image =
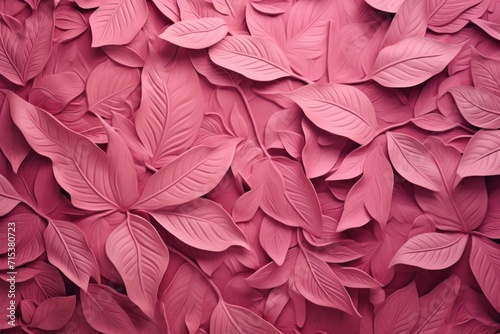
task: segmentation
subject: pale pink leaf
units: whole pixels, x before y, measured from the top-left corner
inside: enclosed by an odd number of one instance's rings
[[[381,284],[369,275],[363,271],[357,268],[351,267],[344,267],[336,265],[331,267],[342,284],[347,287],[356,288],[368,288],[373,289],[382,287],[382,284]]]
[[[266,216],[263,218],[259,233],[259,241],[265,251],[275,262],[279,266],[283,265],[291,243],[293,230],[291,228],[283,225]]]
[[[452,45],[441,42],[428,37],[410,37],[390,46],[386,47],[380,51],[370,72],[368,77],[376,81],[383,86],[388,87],[411,87],[421,83],[442,71],[448,64],[458,53],[463,45]]]
[[[191,246],[208,251],[219,252],[227,249],[232,246],[241,246],[249,249],[248,242],[244,234],[233,221],[230,215],[219,205],[207,199],[200,198],[184,204],[169,212],[157,211],[149,211],[150,214],[169,232],[182,241]]]
[[[498,96],[500,95],[500,59],[496,58],[490,58],[485,56],[474,49],[472,49],[472,53],[470,66],[471,70],[472,77],[475,87],[485,90]]]
[[[500,173],[500,148],[498,144],[500,141],[500,130],[479,130],[470,140],[464,152],[456,173],[461,177],[476,176],[481,176],[496,175]]]
[[[300,106],[309,120],[321,129],[334,134],[346,137],[360,144],[365,144],[372,140],[375,136],[377,127],[377,120],[374,108],[370,100],[357,88],[350,86],[338,84],[311,84],[289,93],[284,94]]]
[[[417,321],[419,314],[419,300],[416,286],[414,281],[413,281],[405,287],[391,294],[378,310],[375,315],[374,328],[374,334],[400,334],[409,333]]]
[[[453,265],[459,260],[463,253],[468,239],[468,235],[460,233],[425,233],[416,236],[406,242],[398,251],[389,265],[402,264],[415,266],[429,270],[437,270],[447,268]]]
[[[111,261],[115,266],[123,280],[129,297],[143,312],[151,318],[154,318],[155,306],[157,301],[158,289],[159,285],[168,265],[169,259],[169,254],[167,248],[161,239],[158,233],[149,222],[139,216],[132,214],[127,214],[126,220],[111,233],[106,243],[106,253]]]
[[[296,260],[298,252],[299,252],[297,248],[290,248],[285,258],[283,265],[279,266],[273,261],[262,267],[247,278],[246,280],[249,285],[255,288],[262,289],[268,289],[277,287],[287,282],[292,274],[296,264]]]
[[[69,6],[58,6],[55,11],[54,20],[55,18],[55,26],[60,29],[65,31],[56,36],[57,40],[61,42],[65,42],[77,37],[87,30],[88,26],[86,21],[82,14],[74,8]]]
[[[201,95],[202,93],[198,78],[189,61],[183,60],[177,60],[165,70],[161,58],[151,50],[142,72],[142,80],[141,84],[142,90],[141,105],[136,114],[135,123],[138,135],[150,156],[148,164],[156,168],[161,168],[174,157],[184,152],[193,142],[203,119],[203,111]]]
[[[209,49],[209,55],[211,60],[218,65],[241,74],[253,80],[260,81],[270,81],[289,76],[293,76],[288,60],[282,50],[276,45],[270,41],[256,37],[240,35],[241,36],[230,36],[226,37],[221,41]]]
[[[36,309],[29,325],[30,327],[34,327],[42,330],[49,331],[56,330],[65,326],[72,316],[76,305],[76,296],[68,296],[66,297],[53,297],[42,302]]]
[[[397,12],[405,0],[365,0],[369,5],[377,9],[387,12],[393,13]]]
[[[143,67],[148,56],[148,41],[146,33],[142,28],[133,39],[133,40],[125,45],[107,45],[102,47],[104,52],[113,60],[120,64],[130,67]]]
[[[190,201],[209,192],[220,182],[230,165],[232,161],[237,141],[227,141],[215,147],[205,146],[200,146],[190,149],[168,164],[150,178],[147,182],[140,198],[134,206],[136,209],[149,210],[154,210],[169,206],[182,204]]]
[[[101,332],[113,334],[128,334],[135,333],[136,331],[133,324],[125,310],[122,308],[114,298],[113,294],[109,291],[107,291],[112,289],[106,285],[90,284],[86,293],[82,289],[80,292],[80,296],[83,314],[90,325],[97,330]]]
[[[109,0],[100,5],[98,9],[92,13],[89,19],[90,26],[92,31],[92,47],[99,47],[105,45],[121,45],[129,43],[135,36],[146,22],[148,15],[148,10],[146,0]]]
[[[439,169],[430,151],[416,139],[408,135],[394,132],[386,132],[388,150],[389,156],[392,164],[397,172],[406,179],[412,183],[431,190],[436,191],[440,190],[443,186],[442,181],[439,176],[440,174]]]
[[[500,97],[493,94],[474,87],[466,86],[458,86],[450,89],[449,91],[453,97],[459,110],[464,118],[472,125],[485,129],[496,129],[500,128]]]
[[[423,1],[419,1],[405,0],[397,11],[386,34],[383,47],[395,44],[405,39],[412,37],[421,37],[425,35],[427,24],[427,18],[425,2]]]
[[[192,20],[185,20],[176,23],[168,27],[159,37],[171,43],[185,48],[196,49],[201,49],[209,47],[215,44],[224,38],[228,32],[228,28],[226,22],[219,18],[214,17],[212,18],[203,18]]]
[[[450,130],[458,126],[456,122],[438,113],[429,113],[410,120],[416,125],[422,129],[435,132],[438,131],[445,131]]]
[[[444,325],[458,295],[461,283],[458,276],[453,275],[435,287],[431,292],[420,298],[420,314],[418,320],[411,333],[414,334],[432,334],[439,333],[440,326]]]
[[[210,321],[210,333],[217,334],[245,334],[249,333],[260,334],[278,334],[283,333],[272,325],[254,313],[247,309],[239,306],[228,304],[223,301],[219,301],[213,312]]]
[[[127,100],[132,93],[138,86],[140,82],[140,75],[139,70],[118,65],[110,60],[108,60],[103,63],[95,67],[88,78],[86,88],[86,93],[89,106],[89,110],[104,117],[110,118],[113,113],[123,114],[121,115],[128,117],[132,112],[124,101]]]
[[[348,293],[342,284],[340,280],[329,266],[312,252],[302,249],[298,254],[295,267],[294,278],[296,288],[300,294],[313,303],[318,305],[335,308],[354,316],[359,315]]]
[[[100,282],[100,277],[99,268],[93,253],[89,247],[84,234],[76,225],[62,220],[50,220],[48,225],[44,233],[44,238],[47,254],[49,261],[85,292],[88,286],[90,277],[92,277],[98,282]]]
[[[171,21],[176,22],[180,21],[180,14],[178,6],[176,0],[153,0],[153,2],[156,6],[165,16],[171,20]]]
[[[500,310],[500,296],[498,292],[500,291],[500,282],[498,278],[500,277],[500,246],[491,240],[482,237],[472,236],[472,242],[471,255],[469,262],[472,270],[485,296],[498,313]]]
[[[455,24],[459,17],[470,8],[480,3],[480,0],[430,0],[426,2],[427,6],[427,10],[429,17],[428,22],[429,28],[437,32],[444,33],[451,33],[456,32]],[[462,28],[459,25],[458,28]]]

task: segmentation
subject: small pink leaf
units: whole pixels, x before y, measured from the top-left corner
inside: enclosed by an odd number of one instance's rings
[[[76,304],[76,296],[69,296],[67,297],[56,297],[50,298],[44,301],[38,306],[33,315],[31,322],[28,326],[47,331],[52,331],[64,327],[71,318],[73,314]]]
[[[83,314],[90,325],[100,332],[115,334],[119,334],[123,333],[128,334],[135,333],[136,331],[133,324],[125,310],[122,308],[114,298],[113,294],[109,290],[113,290],[109,287],[104,285],[90,284],[86,293],[82,289],[80,292],[80,296]]]
[[[472,125],[485,129],[495,129],[500,128],[500,97],[474,87],[464,86],[458,86],[450,89],[449,91],[453,97],[456,103],[458,108],[465,119]]]
[[[394,167],[399,174],[409,181],[420,186],[435,191],[442,189],[442,182],[439,176],[440,174],[439,169],[429,150],[422,144],[414,138],[408,135],[391,132],[386,133],[387,139],[388,151],[391,162]]]
[[[44,233],[44,238],[48,258],[51,264],[55,266],[84,291],[86,291],[89,283],[89,278],[93,277],[96,281],[100,282],[100,275],[97,263],[93,253],[88,245],[84,234],[77,226],[69,222],[54,220],[50,220],[48,225]]]
[[[266,216],[265,216],[262,221],[259,233],[259,239],[260,243],[266,252],[275,262],[279,266],[283,265],[291,243],[293,230],[291,228],[283,225]]]
[[[374,334],[400,334],[409,333],[417,321],[419,313],[419,300],[416,286],[413,280],[409,285],[391,294],[378,310],[375,315],[374,328]]]
[[[356,288],[368,288],[373,289],[383,287],[380,283],[363,271],[357,268],[351,267],[334,266],[331,267],[342,284],[347,287]]]
[[[139,216],[132,214],[127,214],[126,220],[111,233],[106,243],[106,253],[122,277],[129,297],[148,316],[153,319],[157,300],[158,288],[169,262],[169,254],[165,245],[156,231],[149,222]]]
[[[215,147],[205,146],[200,146],[190,149],[168,164],[150,178],[146,184],[140,198],[134,207],[137,209],[148,210],[156,210],[168,206],[183,204],[188,202],[211,191],[220,181],[229,167],[232,161],[237,141],[227,141]]]
[[[405,0],[365,0],[369,5],[377,9],[388,12],[393,13],[397,12]]]
[[[425,34],[427,26],[427,15],[424,1],[417,1],[405,0],[397,11],[386,34],[383,46],[389,46],[408,38],[413,37],[423,37]]]
[[[262,334],[280,334],[281,332],[268,322],[249,310],[239,306],[228,304],[220,300],[213,312],[210,321],[210,333],[217,334],[245,334],[249,333]]]
[[[447,268],[453,265],[459,260],[463,253],[468,239],[468,235],[459,233],[425,233],[416,236],[405,243],[398,251],[392,260],[390,266],[397,264],[402,264],[411,265],[430,270],[437,270]]]
[[[306,250],[302,249],[298,254],[295,269],[294,281],[298,292],[311,302],[318,305],[336,308],[354,316],[360,316],[349,295],[339,279],[329,266],[314,254]]]
[[[462,177],[475,176],[481,176],[496,175],[500,173],[500,149],[498,145],[500,141],[500,130],[479,130],[471,139],[468,144],[463,155],[457,170],[457,174]]]
[[[472,270],[484,294],[496,311],[500,313],[500,296],[498,292],[500,291],[500,282],[497,277],[500,277],[500,246],[492,241],[482,237],[472,236],[472,243],[471,256],[469,262]]]
[[[209,49],[209,55],[211,60],[218,65],[236,72],[256,81],[269,81],[293,75],[288,61],[285,55],[278,46],[267,40],[251,36],[239,35],[241,36],[232,36],[226,37],[221,41]]]
[[[470,65],[473,82],[475,87],[479,88],[494,94],[498,96],[500,95],[500,59],[496,58],[490,58],[483,55],[476,50],[472,49],[471,63]]]
[[[202,18],[195,20],[185,20],[176,23],[168,27],[159,37],[171,43],[185,48],[196,49],[201,49],[209,47],[215,44],[224,38],[228,32],[228,27],[224,20],[215,17],[213,18]]]
[[[208,251],[219,252],[227,249],[232,246],[241,246],[249,249],[248,241],[243,233],[233,221],[227,212],[217,204],[207,199],[200,198],[180,206],[171,212],[153,211],[148,211],[166,230],[182,241],[191,246]]]
[[[91,14],[89,21],[92,32],[92,47],[97,47],[105,45],[121,45],[126,44],[132,40],[146,22],[148,15],[148,8],[145,0],[109,0],[100,5],[98,9]]]
[[[259,269],[247,278],[246,281],[249,285],[255,288],[262,289],[268,289],[277,287],[284,284],[290,279],[290,275],[292,274],[295,267],[298,252],[298,248],[290,248],[285,258],[283,265],[279,266],[273,261]]]
[[[412,37],[403,40],[393,45],[387,47],[381,50],[376,59],[372,69],[368,76],[371,79],[386,87],[411,87],[421,83],[442,71],[448,64],[458,53],[463,45],[451,45],[426,37]]]
[[[377,120],[373,106],[368,97],[355,87],[338,84],[311,84],[289,93],[285,94],[300,106],[306,115],[315,125],[324,130],[334,134],[346,137],[360,144],[365,144],[372,140],[375,136],[377,125]]]

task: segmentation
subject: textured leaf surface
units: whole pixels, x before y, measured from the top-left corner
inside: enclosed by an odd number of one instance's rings
[[[176,23],[165,30],[159,37],[172,43],[186,48],[197,49],[201,49],[209,47],[215,44],[224,38],[229,30],[224,20],[217,18],[203,18],[196,20],[188,20]]]
[[[487,129],[495,129],[500,128],[500,123],[499,119],[500,113],[500,97],[473,87],[463,86],[453,87],[450,91],[461,113],[468,122],[475,126]]]
[[[30,324],[30,326],[43,330],[49,331],[61,328],[69,321],[74,311],[76,303],[76,296],[68,296],[66,297],[54,297],[46,300],[40,303],[33,314]]]
[[[472,137],[467,146],[464,153],[457,170],[457,174],[463,177],[478,175],[494,175],[500,173],[500,149],[497,144],[500,139],[500,130],[480,130]]]

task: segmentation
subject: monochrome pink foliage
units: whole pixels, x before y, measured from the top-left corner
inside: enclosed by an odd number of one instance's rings
[[[500,3],[495,0],[0,0],[0,333],[161,334],[273,334],[389,334],[500,333]]]

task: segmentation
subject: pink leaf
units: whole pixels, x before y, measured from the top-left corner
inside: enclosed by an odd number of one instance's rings
[[[47,256],[50,262],[59,269],[72,281],[86,292],[89,282],[89,278],[92,277],[99,283],[100,279],[99,269],[95,258],[87,243],[85,236],[77,226],[69,222],[54,220],[50,220],[48,225],[44,233],[44,239],[47,250]]]
[[[463,20],[466,22],[462,25],[455,27],[462,15],[466,13],[468,9],[480,3],[480,0],[432,0],[427,2],[427,9],[429,17],[428,24],[430,29],[442,33],[452,33],[457,31],[463,27],[467,22],[467,20]]]
[[[117,195],[114,189],[118,189],[109,176],[109,162],[106,154],[86,138],[68,129],[52,116],[28,103],[9,92],[8,97],[14,123],[18,126],[28,142],[35,151],[50,158],[53,163],[54,175],[59,184],[71,194],[72,203],[78,207],[91,210],[100,210],[113,209],[119,207],[116,199]]]
[[[447,268],[453,265],[459,260],[463,253],[468,239],[468,235],[459,233],[425,233],[416,236],[405,243],[398,251],[390,263],[391,266],[399,263],[402,264],[411,265],[430,270],[437,270]]]
[[[334,266],[331,267],[342,284],[347,287],[358,288],[369,288],[373,289],[383,287],[380,283],[363,271],[357,268],[351,267]]]
[[[141,105],[136,115],[135,121],[137,132],[150,157],[149,164],[156,168],[161,168],[175,156],[184,152],[193,142],[203,119],[203,113],[202,100],[200,95],[201,91],[197,75],[188,61],[177,60],[165,70],[161,58],[151,51],[147,59],[142,72],[142,90]]]
[[[111,233],[106,243],[106,253],[111,261],[115,266],[123,280],[127,289],[128,295],[133,302],[147,315],[151,318],[154,318],[154,314],[159,285],[168,265],[169,255],[167,248],[156,231],[149,222],[139,216],[132,214],[128,214],[126,220]]]
[[[471,139],[468,144],[463,155],[457,170],[457,174],[462,177],[495,175],[500,173],[500,150],[497,143],[500,141],[500,130],[479,130]]]
[[[387,137],[388,152],[392,164],[398,173],[406,179],[411,182],[422,187],[435,191],[441,190],[442,186],[439,169],[429,150],[422,144],[414,138],[408,135],[398,133],[388,132]]]
[[[298,252],[298,248],[290,248],[285,258],[283,265],[279,266],[273,261],[264,266],[255,272],[246,279],[247,283],[251,286],[260,289],[267,289],[277,287],[284,284],[290,279],[290,275],[292,274],[295,267]]]
[[[110,118],[113,113],[117,113],[128,117],[131,113],[130,107],[124,103],[138,86],[140,81],[139,70],[118,65],[110,60],[108,60],[103,63],[95,67],[88,79],[86,93],[90,110],[104,117]]]
[[[446,44],[428,37],[412,37],[403,40],[395,44],[382,49],[378,55],[368,77],[376,81],[380,84],[386,87],[411,87],[421,83],[442,71],[448,64],[458,53],[463,45],[452,45]]]
[[[90,284],[87,292],[85,293],[82,289],[80,292],[80,296],[83,314],[90,325],[100,332],[115,334],[119,334],[123,333],[130,334],[136,332],[135,328],[126,312],[118,303],[114,298],[113,294],[109,290],[113,290],[109,287],[104,285]]]
[[[377,9],[384,11],[393,13],[397,12],[405,0],[365,0],[369,5]]]
[[[24,299],[29,299],[39,303],[51,297],[64,296],[66,295],[66,291],[63,279],[59,271],[53,266],[45,262],[39,261],[35,261],[27,265],[28,268],[40,271],[41,272],[31,279],[19,285],[19,290]]]
[[[474,18],[470,21],[474,23],[489,35],[495,39],[500,41],[500,24],[493,22],[488,21],[477,18]]]
[[[293,230],[291,228],[278,223],[271,218],[265,216],[262,221],[259,233],[259,241],[265,251],[275,262],[279,266],[283,265],[291,243]]]
[[[199,316],[200,320],[204,323],[208,320],[217,303],[217,297],[212,288],[201,274],[190,264],[184,263],[176,272],[172,281],[163,294],[160,300],[166,305],[166,317],[169,323],[170,329],[173,333],[185,333],[187,329],[185,322],[185,318],[187,322],[188,313]]]
[[[222,301],[220,301],[215,308],[210,320],[210,333],[217,334],[244,334],[248,333],[263,334],[279,334],[281,332],[268,322],[249,310],[239,306],[228,304]]]
[[[295,269],[294,281],[298,292],[307,299],[315,304],[323,306],[336,308],[354,316],[359,315],[349,295],[339,279],[329,266],[314,254],[306,250],[302,249],[298,254]]]
[[[405,0],[397,11],[386,34],[383,47],[395,44],[405,39],[412,37],[423,37],[425,34],[427,26],[427,15],[424,1],[417,1]]]
[[[92,32],[92,47],[97,47],[105,45],[121,45],[126,44],[132,40],[146,22],[148,15],[148,8],[145,0],[110,0],[103,3],[99,7],[90,17],[89,21]]]
[[[24,85],[31,79],[38,75],[43,69],[49,58],[51,51],[54,26],[53,11],[53,2],[49,1],[44,1],[40,7],[25,21],[22,31],[18,32],[12,29],[2,20],[0,20],[0,74],[13,83],[19,85]]]
[[[356,88],[346,85],[334,84],[322,85],[312,84],[286,94],[291,99],[301,107],[305,114],[315,125],[324,130],[334,134],[346,137],[360,144],[365,144],[372,140],[375,136],[377,125],[377,120],[374,109],[369,98]]]
[[[419,314],[419,301],[416,286],[413,280],[409,285],[393,293],[382,305],[376,313],[374,324],[374,334],[400,334],[409,333],[417,321]]]
[[[227,25],[223,19],[213,17],[215,18],[202,18],[194,20],[185,20],[176,23],[168,27],[159,37],[171,43],[185,48],[196,49],[201,49],[209,47],[217,43],[227,35],[228,29]]]
[[[153,0],[153,2],[160,11],[173,22],[177,22],[180,21],[180,14],[178,6],[176,0]]]
[[[67,297],[54,297],[44,301],[38,306],[33,315],[31,322],[28,326],[48,331],[56,330],[65,326],[72,316],[76,305],[76,296],[69,296]]]
[[[200,249],[217,252],[225,250],[231,246],[241,246],[249,249],[248,241],[243,233],[224,209],[212,201],[200,198],[180,206],[171,212],[153,211],[148,211],[165,229],[182,241],[189,245]]]
[[[476,50],[472,48],[471,65],[471,72],[475,88],[476,87],[482,89],[493,94],[500,95],[500,59],[496,58],[490,58],[483,55]]]
[[[495,129],[500,128],[500,122],[499,118],[500,114],[500,97],[477,88],[466,86],[458,86],[450,89],[449,91],[455,100],[458,108],[465,119],[472,125],[485,129]]]
[[[8,213],[21,202],[21,200],[14,187],[10,183],[4,176],[0,174],[0,216],[4,216]]]
[[[498,313],[500,310],[500,294],[499,296],[500,283],[498,279],[500,276],[500,249],[499,245],[485,238],[473,236],[471,254],[469,261],[471,268],[484,294]]]
[[[440,326],[444,325],[447,317],[451,310],[459,292],[461,282],[458,276],[453,275],[435,287],[431,292],[420,298],[420,315],[411,333],[414,334],[432,334],[439,333]]]
[[[212,61],[218,65],[236,72],[256,81],[269,81],[293,75],[287,59],[283,51],[274,44],[268,40],[250,36],[229,36],[224,39],[209,49],[209,55]]]
[[[204,146],[200,146],[190,149],[168,164],[150,178],[146,184],[140,198],[134,207],[137,209],[148,210],[156,210],[168,206],[183,204],[207,193],[215,187],[220,181],[231,164],[237,142],[235,141],[228,141],[214,147]]]

